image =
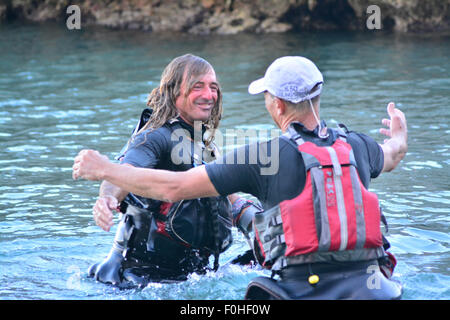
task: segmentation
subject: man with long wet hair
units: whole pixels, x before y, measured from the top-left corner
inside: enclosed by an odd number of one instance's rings
[[[117,229],[113,247],[105,260],[90,267],[88,273],[98,281],[120,285],[136,284],[144,285],[150,281],[184,280],[190,272],[203,272],[208,268],[209,256],[215,254],[215,269],[219,253],[227,249],[231,244],[231,205],[225,197],[199,199],[171,204],[132,194],[104,180],[100,188],[99,197],[93,208],[94,218],[97,225],[108,232],[113,224],[113,212],[119,207],[123,214]],[[159,86],[153,89],[149,95],[147,104],[148,108],[143,111],[140,121],[127,145],[119,157],[122,166],[162,169],[173,171],[187,171],[195,165],[213,161],[218,151],[213,142],[215,131],[219,125],[222,109],[222,94],[213,67],[204,59],[187,53],[172,60],[163,71]],[[239,197],[231,196],[229,198],[233,202]]]

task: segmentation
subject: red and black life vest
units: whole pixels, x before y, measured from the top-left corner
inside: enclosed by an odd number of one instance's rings
[[[305,142],[301,136],[292,126],[285,135],[294,142],[304,161],[306,173],[306,181],[303,191],[295,198],[283,201],[278,205],[262,213],[255,216],[254,223],[256,242],[261,250],[264,258],[264,265],[275,270],[294,264],[333,261],[352,261],[376,259],[385,256],[380,225],[381,213],[377,195],[367,190],[362,183],[358,174],[352,148],[346,141],[346,135],[341,128],[337,131],[339,136],[331,146],[319,146],[311,142]]]

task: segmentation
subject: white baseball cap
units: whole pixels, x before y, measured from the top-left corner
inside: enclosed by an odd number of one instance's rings
[[[306,58],[298,56],[286,56],[277,59],[269,66],[263,78],[254,81],[249,85],[248,92],[251,94],[258,94],[267,91],[279,98],[295,103],[311,99],[320,94],[322,90],[323,76],[317,67],[313,62]],[[310,91],[318,84],[320,86],[313,92]]]

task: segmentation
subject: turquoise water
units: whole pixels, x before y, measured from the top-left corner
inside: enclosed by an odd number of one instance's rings
[[[322,100],[322,116],[331,125],[342,121],[352,129],[372,135],[381,143],[384,138],[377,133],[387,102],[394,101],[407,115],[409,130],[409,153],[397,169],[374,180],[371,187],[379,196],[390,225],[388,237],[398,260],[395,278],[404,284],[404,299],[450,299],[450,238],[449,234],[450,194],[449,170],[450,162],[450,89],[450,38],[443,36],[392,35],[376,33],[307,33],[263,36],[253,35],[198,37],[183,35],[162,35],[133,31],[115,31],[93,28],[70,31],[63,25],[13,25],[0,26],[0,140],[3,151],[0,157],[0,299],[242,299],[249,280],[266,272],[256,268],[241,268],[226,263],[247,247],[241,234],[235,233],[235,243],[222,257],[219,272],[202,276],[194,275],[186,282],[175,284],[152,284],[143,289],[119,290],[87,278],[86,271],[89,265],[104,258],[112,244],[115,228],[109,233],[104,232],[93,223],[91,210],[98,192],[98,183],[71,180],[72,159],[81,148],[95,148],[112,157],[127,140],[145,103],[147,94],[158,82],[163,68],[173,57],[189,52],[202,56],[214,65],[224,92],[224,118],[220,125],[223,130],[240,128],[275,129],[264,107],[262,97],[247,95],[247,84],[262,75],[270,62],[281,55],[304,55],[315,61],[324,74],[325,84]]]

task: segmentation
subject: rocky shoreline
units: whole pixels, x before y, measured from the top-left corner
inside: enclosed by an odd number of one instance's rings
[[[45,0],[41,1],[25,0],[0,0],[0,23],[7,23],[13,21],[32,21],[36,22],[53,21],[64,21],[68,16],[65,9],[72,4],[80,7],[82,26],[96,25],[120,29],[137,29],[155,32],[184,32],[194,34],[235,34],[244,32],[261,33],[278,33],[303,30],[367,30],[367,20],[370,15],[367,11],[368,6],[376,5],[380,12],[380,29],[401,32],[450,32],[450,1],[446,0],[164,0]]]

